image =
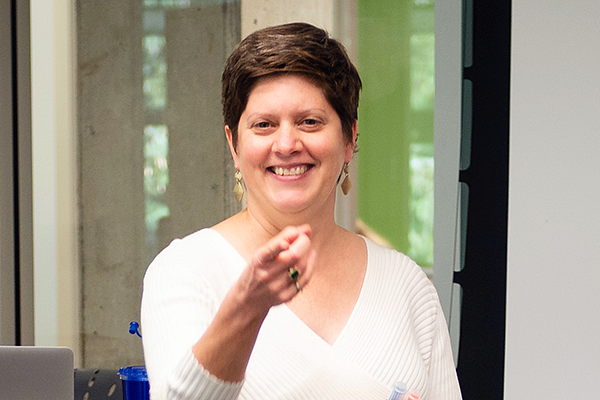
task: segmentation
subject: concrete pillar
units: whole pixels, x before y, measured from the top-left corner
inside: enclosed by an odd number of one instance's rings
[[[292,22],[307,22],[332,32],[334,28],[334,12],[335,0],[242,0],[242,37],[245,37],[254,31],[269,26]]]
[[[147,267],[144,184],[144,133],[145,119],[143,91],[143,2],[113,0],[100,2],[79,1],[77,10],[78,52],[78,108],[79,156],[82,320],[82,367],[110,368],[143,363],[141,342],[128,333],[128,322],[138,319],[143,276]],[[201,228],[210,226],[240,210],[240,205],[233,199],[234,171],[223,128],[220,95],[220,78],[226,58],[240,39],[239,2],[194,8],[165,10],[165,31],[167,62],[167,91],[166,108],[161,115],[169,136],[169,185],[167,191],[170,216],[160,224],[159,243],[163,244]]]
[[[81,327],[82,349],[82,363],[84,367],[108,368],[143,363],[141,342],[127,333],[129,321],[138,319],[142,278],[146,267],[143,263],[143,253],[145,240],[143,170],[143,146],[142,35],[142,1],[107,0],[99,2],[77,1],[77,64],[80,213],[82,320]]]
[[[167,105],[165,117],[169,132],[169,176],[168,201],[170,213],[168,226],[172,237],[181,237],[202,228],[211,226],[232,215],[241,208],[232,195],[235,171],[223,128],[221,100],[221,76],[226,59],[240,39],[239,3],[227,3],[220,5],[213,5],[190,9],[166,11],[165,37],[167,45]]]

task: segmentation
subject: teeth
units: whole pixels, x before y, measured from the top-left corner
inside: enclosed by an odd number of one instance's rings
[[[275,174],[278,175],[288,176],[293,175],[298,175],[302,174],[306,172],[308,168],[305,166],[303,167],[298,167],[289,169],[285,169],[281,167],[275,167],[274,170]]]

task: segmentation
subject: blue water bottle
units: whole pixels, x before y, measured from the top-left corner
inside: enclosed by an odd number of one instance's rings
[[[119,369],[119,374],[122,381],[123,399],[126,400],[150,400],[149,391],[149,384],[147,374],[144,366],[131,366],[129,367]]]
[[[144,366],[131,366],[119,369],[119,374],[122,382],[123,400],[150,400],[149,391],[149,383],[147,373]],[[138,330],[139,325],[136,321],[130,322],[129,333],[140,337],[142,337]]]

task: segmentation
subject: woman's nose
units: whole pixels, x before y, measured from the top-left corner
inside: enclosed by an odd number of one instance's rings
[[[272,146],[273,151],[279,153],[283,155],[288,155],[298,151],[301,149],[301,143],[300,139],[299,134],[293,126],[281,125],[274,139],[273,148]]]

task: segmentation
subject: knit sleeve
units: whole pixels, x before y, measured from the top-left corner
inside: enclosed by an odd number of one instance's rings
[[[429,376],[431,392],[429,398],[431,400],[461,400],[462,398],[452,354],[451,345],[446,321],[435,289],[432,294],[434,296],[436,308],[434,333],[431,352],[431,362],[429,366]]]
[[[198,363],[192,352],[192,346],[197,342],[212,320],[218,308],[218,299],[212,288],[195,267],[199,261],[178,243],[173,243],[167,250],[162,252],[148,268],[144,280],[141,310],[141,321],[145,362],[149,378],[151,398],[155,400],[175,399],[180,400],[194,399],[213,400],[234,400],[238,398],[243,383],[229,383],[222,381],[211,375]]]

